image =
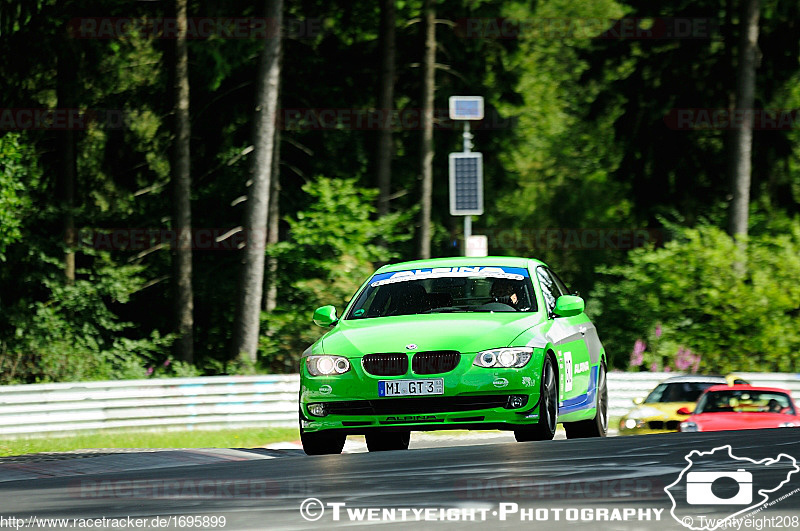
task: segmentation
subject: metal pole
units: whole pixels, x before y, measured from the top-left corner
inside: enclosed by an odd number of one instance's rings
[[[467,153],[471,152],[472,142],[471,144],[472,135],[470,131],[470,124],[469,120],[464,120],[463,143],[463,152]],[[467,254],[467,249],[468,241],[471,235],[472,229],[472,223],[471,216],[464,216],[464,246],[463,253],[465,257]]]

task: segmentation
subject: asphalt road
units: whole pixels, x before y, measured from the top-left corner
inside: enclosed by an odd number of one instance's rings
[[[24,473],[25,462],[0,460],[0,528],[60,528],[60,523],[29,519],[67,518],[64,528],[130,528],[139,520],[146,528],[247,529],[312,529],[374,525],[396,529],[450,529],[466,527],[529,529],[536,527],[566,529],[715,529],[712,518],[751,514],[765,501],[768,506],[749,517],[762,520],[759,529],[800,528],[800,458],[800,429],[789,429],[665,435],[519,443],[501,437],[478,444],[412,449],[407,451],[308,457],[299,450],[222,450],[203,461],[199,453],[190,459],[177,452],[127,453],[103,457],[73,458],[38,462],[40,474],[57,476],[14,480],[11,472]],[[691,451],[708,452],[729,444],[733,458],[723,448],[709,455],[694,455],[692,470],[727,476],[710,484],[708,476],[689,482],[687,456]],[[671,516],[673,502],[664,489],[676,481],[674,513],[687,527]],[[117,466],[120,459],[127,459],[127,467]],[[741,471],[751,475],[742,480]]]

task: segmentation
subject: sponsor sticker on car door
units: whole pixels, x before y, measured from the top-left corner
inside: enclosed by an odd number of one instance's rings
[[[564,368],[565,380],[564,391],[568,393],[572,391],[573,385],[573,369],[572,352],[564,352],[563,357],[565,369]]]

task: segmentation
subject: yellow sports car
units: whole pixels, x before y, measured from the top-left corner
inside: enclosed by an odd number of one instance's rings
[[[683,375],[670,378],[657,385],[645,399],[637,398],[633,400],[636,407],[620,419],[619,435],[633,435],[657,433],[677,432],[681,422],[687,419],[688,415],[678,414],[678,410],[683,407],[687,407],[691,410],[699,397],[707,389],[715,385],[726,384],[746,384],[750,383],[734,375],[720,376]]]

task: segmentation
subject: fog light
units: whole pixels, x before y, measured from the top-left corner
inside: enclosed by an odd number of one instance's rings
[[[309,414],[313,416],[319,417],[323,417],[327,415],[327,412],[324,404],[320,403],[310,404],[308,407]]]
[[[527,395],[512,395],[509,396],[506,408],[513,409],[523,407],[527,403],[528,397]]]
[[[625,427],[628,429],[633,429],[637,427],[637,423],[636,419],[632,419],[630,418],[625,420]]]

